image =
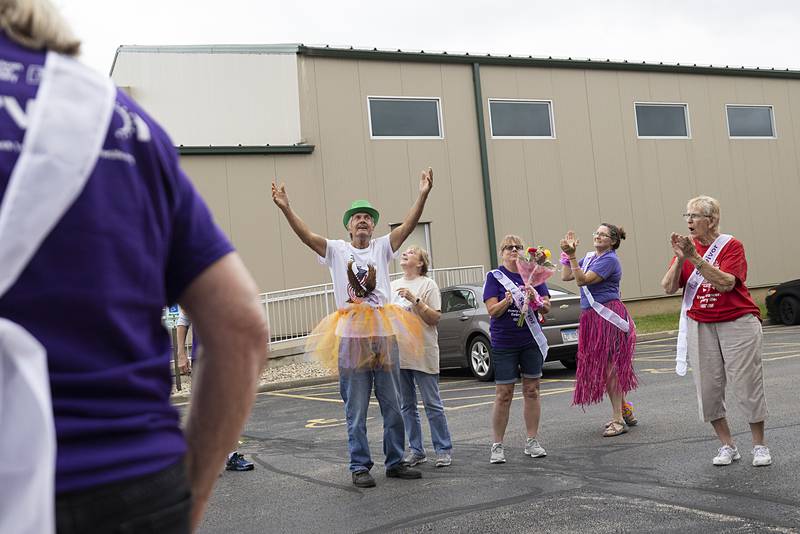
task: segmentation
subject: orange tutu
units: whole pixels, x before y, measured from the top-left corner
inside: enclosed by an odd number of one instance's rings
[[[326,367],[333,369],[351,369],[380,367],[387,368],[395,364],[398,353],[392,349],[396,346],[406,357],[412,360],[422,359],[424,352],[422,320],[415,314],[391,303],[382,307],[373,307],[367,304],[352,304],[325,317],[312,332],[306,344],[305,350]]]

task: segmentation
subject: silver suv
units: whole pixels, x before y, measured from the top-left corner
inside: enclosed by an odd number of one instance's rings
[[[440,367],[468,367],[479,381],[488,381],[493,379],[494,373],[490,356],[491,349],[489,331],[490,316],[482,299],[483,284],[465,284],[447,287],[441,290],[442,306],[442,316],[438,326],[438,334],[440,353]],[[551,297],[551,311],[546,315],[543,330],[547,338],[549,347],[548,361],[559,361],[569,369],[575,369],[578,337],[578,327],[580,312],[580,297],[560,287],[548,284]]]

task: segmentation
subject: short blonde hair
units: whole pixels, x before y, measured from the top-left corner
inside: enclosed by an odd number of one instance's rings
[[[690,199],[687,203],[687,208],[697,208],[705,215],[712,219],[711,227],[718,231],[719,227],[721,213],[719,201],[714,198],[709,196],[702,195]]]
[[[44,49],[71,56],[76,56],[80,51],[80,42],[74,35],[66,22],[53,4],[48,0],[0,0],[0,26],[10,39],[19,44],[28,48],[39,50]]]
[[[501,255],[505,247],[512,244],[523,246],[525,245],[521,237],[513,234],[509,234],[504,236],[499,246],[499,251]]]
[[[430,260],[428,252],[420,247],[413,244],[408,250],[415,254],[419,256],[422,262],[422,266],[420,268],[420,274],[424,276],[428,273],[430,265]]]

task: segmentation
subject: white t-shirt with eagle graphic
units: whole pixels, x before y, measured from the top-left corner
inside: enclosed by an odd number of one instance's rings
[[[348,304],[363,302],[375,307],[382,306],[392,301],[392,294],[389,275],[389,264],[391,260],[397,257],[399,253],[392,251],[390,241],[389,234],[379,238],[371,240],[367,248],[361,249],[353,247],[350,243],[343,240],[326,240],[326,257],[318,256],[319,262],[329,268],[334,288],[334,297],[338,308],[345,308]],[[365,294],[364,285],[368,277],[370,265],[375,271],[375,289]],[[347,273],[348,263],[352,261],[351,270],[362,287],[355,288],[351,285]]]

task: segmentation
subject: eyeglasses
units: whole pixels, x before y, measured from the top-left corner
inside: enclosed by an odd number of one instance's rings
[[[692,221],[705,217],[709,217],[711,216],[701,214],[691,213],[685,213],[684,212],[683,217],[686,221]]]
[[[503,250],[515,250],[520,251],[524,249],[525,248],[521,245],[508,245],[504,247],[503,246]]]
[[[606,238],[610,238],[612,237],[608,234],[597,232],[593,232],[593,237],[601,237]]]

